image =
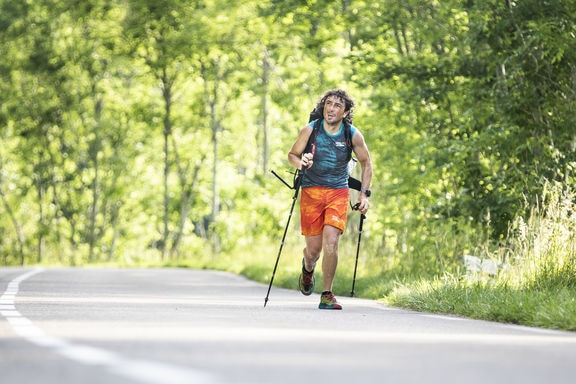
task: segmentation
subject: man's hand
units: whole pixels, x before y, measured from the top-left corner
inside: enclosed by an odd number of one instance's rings
[[[299,169],[306,169],[311,167],[313,163],[313,154],[311,153],[304,153],[301,160],[301,168]]]
[[[360,194],[356,203],[353,207],[353,210],[357,210],[361,212],[364,216],[366,214],[369,208],[369,203],[368,199],[364,194]]]

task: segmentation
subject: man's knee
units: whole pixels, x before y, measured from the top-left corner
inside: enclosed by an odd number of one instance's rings
[[[304,249],[304,256],[309,259],[316,260],[320,257],[320,254],[322,250],[321,246],[311,245],[307,245]]]

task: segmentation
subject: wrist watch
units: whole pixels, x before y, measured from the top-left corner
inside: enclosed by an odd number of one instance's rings
[[[365,194],[368,197],[372,196],[371,195],[371,190],[367,189],[361,189],[360,192]]]

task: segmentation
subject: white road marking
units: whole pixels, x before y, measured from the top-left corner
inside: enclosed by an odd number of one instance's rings
[[[49,348],[59,355],[82,364],[99,366],[108,369],[111,373],[144,383],[151,384],[206,384],[215,383],[215,378],[211,375],[201,371],[153,361],[126,358],[114,352],[99,348],[69,342],[64,339],[48,335],[40,328],[34,325],[32,321],[22,315],[16,308],[16,298],[21,282],[43,271],[42,267],[38,268],[17,277],[10,282],[0,298],[0,315],[5,318],[12,327],[15,333],[29,342],[42,347]]]

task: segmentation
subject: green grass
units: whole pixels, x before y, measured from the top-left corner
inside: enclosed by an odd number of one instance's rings
[[[576,330],[576,306],[574,290],[556,286],[533,289],[528,287],[516,288],[496,282],[435,281],[415,283],[394,291],[388,298],[389,302],[396,306],[428,312],[459,315],[470,318],[562,330]]]
[[[572,192],[561,185],[555,185],[548,188],[542,197],[543,204],[532,211],[528,218],[518,217],[504,247],[500,245],[492,251],[486,246],[486,251],[480,256],[501,262],[501,269],[497,276],[488,276],[480,274],[469,276],[454,276],[431,279],[423,279],[406,284],[396,289],[385,298],[392,305],[423,311],[459,315],[472,318],[554,329],[576,331],[576,244],[574,238],[576,231],[576,208]]]

